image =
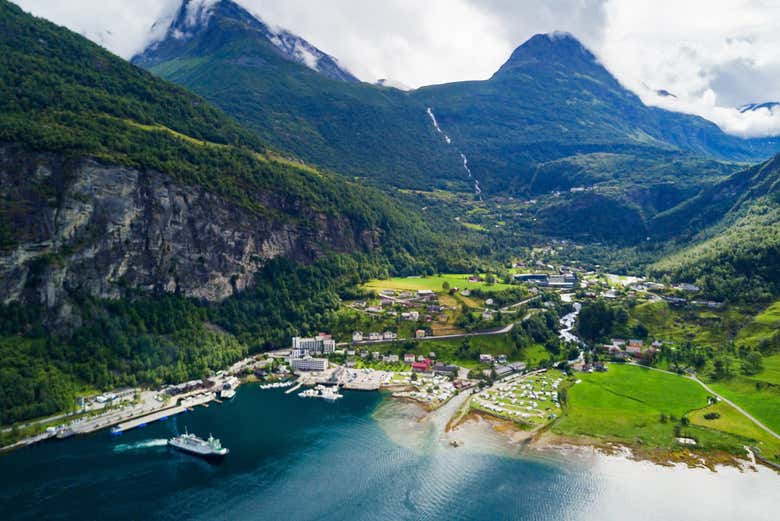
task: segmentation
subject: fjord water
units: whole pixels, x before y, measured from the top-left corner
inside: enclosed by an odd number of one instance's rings
[[[700,470],[661,467],[617,457],[562,455],[551,459],[523,455],[485,425],[458,433],[465,445],[454,449],[441,440],[442,417],[420,422],[417,406],[387,399],[376,393],[346,392],[345,398],[334,403],[285,395],[281,390],[263,391],[254,385],[243,386],[234,400],[204,408],[112,438],[105,432],[41,445],[0,456],[0,518],[5,519],[121,519],[461,520],[516,519],[520,520],[703,519],[710,521],[733,519],[773,519],[780,506],[780,477],[770,471]],[[215,465],[168,449],[164,440],[186,427],[193,433],[218,436],[231,451],[223,463]]]

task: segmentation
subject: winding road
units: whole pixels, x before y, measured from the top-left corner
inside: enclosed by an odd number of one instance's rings
[[[725,402],[751,421],[760,428],[775,438],[780,440],[780,435],[771,429],[734,402],[716,392],[694,375],[683,376],[671,371],[669,371],[652,367],[642,366],[638,364],[632,364],[652,370],[686,378],[694,381],[704,388],[709,393],[716,397],[719,400]]]

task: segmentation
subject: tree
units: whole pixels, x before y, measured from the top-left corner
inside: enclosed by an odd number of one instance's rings
[[[444,291],[448,291],[450,288],[450,284],[449,282],[445,280],[442,284],[442,288]]]
[[[721,355],[716,358],[713,363],[714,368],[713,377],[716,379],[723,379],[732,376],[731,365],[731,360],[726,356]]]
[[[742,361],[741,367],[743,374],[748,375],[754,375],[760,373],[763,369],[763,361],[762,357],[760,353],[756,351],[752,351],[748,353]]]

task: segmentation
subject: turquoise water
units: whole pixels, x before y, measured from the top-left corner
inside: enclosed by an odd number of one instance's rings
[[[571,455],[554,459],[522,456],[485,428],[460,433],[467,441],[463,447],[453,448],[440,440],[440,421],[418,422],[416,407],[382,399],[381,394],[347,392],[345,398],[334,403],[286,395],[280,390],[263,391],[249,384],[231,402],[204,408],[112,438],[105,432],[44,444],[0,456],[0,519],[160,519],[377,520],[446,520],[519,519],[523,520],[698,519],[774,519],[779,506],[780,477],[770,472],[709,471],[659,467],[615,458]],[[217,435],[232,452],[217,466],[167,449],[165,439],[187,426],[192,433]]]

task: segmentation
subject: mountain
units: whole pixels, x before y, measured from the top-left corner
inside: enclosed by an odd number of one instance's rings
[[[379,192],[304,165],[266,146],[256,137],[202,99],[125,62],[78,35],[28,15],[6,1],[0,2],[0,216],[0,293],[4,302],[38,303],[67,316],[75,295],[113,299],[139,288],[218,302],[252,285],[255,275],[272,259],[282,257],[307,263],[332,253],[412,255],[416,246],[431,248],[431,236],[421,239],[413,229],[421,222],[415,214]]]
[[[669,274],[676,280],[694,281],[710,295],[720,299],[757,301],[780,295],[780,155],[771,160],[736,173],[719,183],[705,189],[701,193],[678,206],[657,216],[654,227],[668,236],[683,237],[681,242],[691,244],[652,265],[651,271],[657,275]]]
[[[173,34],[132,61],[207,98],[272,144],[292,152],[307,161],[382,186],[473,191],[475,178],[486,195],[532,195],[597,184],[609,177],[611,198],[618,183],[621,197],[644,212],[669,209],[736,168],[724,164],[709,178],[711,161],[762,161],[780,149],[780,143],[770,139],[746,140],[723,133],[715,124],[698,117],[645,106],[637,96],[623,87],[578,40],[567,34],[536,35],[520,46],[490,79],[431,86],[404,92],[375,85],[347,83],[279,58],[261,29],[251,29],[261,21],[230,0],[222,0],[209,7],[209,16],[192,37],[180,41]],[[670,190],[667,174],[662,182],[644,175],[636,166],[656,162],[651,171],[662,172],[664,164],[674,164],[674,172],[686,171]],[[579,165],[598,163],[608,153],[614,171],[594,171]],[[648,208],[630,194],[650,191],[660,204]],[[570,165],[583,176],[573,178]],[[660,194],[671,194],[667,200],[659,200]]]
[[[780,143],[770,139],[746,140],[725,134],[714,124],[702,118],[646,106],[636,95],[623,87],[598,61],[593,54],[570,34],[537,34],[515,50],[505,64],[489,80],[454,83],[421,88],[412,93],[434,109],[441,125],[469,158],[472,168],[485,173],[482,183],[486,190],[527,189],[534,176],[538,164],[578,155],[603,152],[643,156],[651,156],[670,151],[694,156],[725,160],[749,161],[766,159],[780,148]]]
[[[447,271],[449,257],[463,270],[471,270],[460,249],[461,236],[442,240],[413,207],[340,176],[308,167],[286,153],[278,152],[201,98],[115,56],[81,36],[30,15],[5,0],[0,0],[0,325],[0,425],[73,409],[75,395],[87,389],[142,385],[154,386],[204,377],[252,353],[288,342],[291,335],[316,332],[360,281],[390,274]]]
[[[763,103],[750,103],[742,106],[737,109],[741,112],[739,113],[753,112],[764,109],[768,110],[772,112],[780,106],[780,102],[765,102]]]
[[[324,56],[321,52],[302,39],[287,32],[275,31],[239,5],[229,0],[205,3],[185,0],[165,37],[134,58],[132,62],[198,93],[223,109],[270,144],[292,153],[306,161],[349,176],[368,179],[377,184],[419,188],[429,188],[449,182],[462,183],[461,189],[467,188],[459,155],[444,143],[431,126],[425,106],[411,100],[406,92],[352,81],[334,60],[293,59],[298,48],[306,56]]]
[[[291,62],[300,64],[331,79],[348,82],[358,82],[357,78],[344,68],[331,56],[321,51],[305,40],[285,30],[273,28],[254,15],[232,2],[215,2],[208,0],[184,0],[163,37],[152,45],[146,52],[134,59],[139,65],[149,68],[169,58],[178,56],[190,46],[191,40],[200,40],[208,31],[210,25],[228,23],[238,25],[244,30],[252,32],[254,36],[270,43],[277,55]],[[251,58],[246,65],[251,65]],[[254,65],[261,64],[255,60]]]

